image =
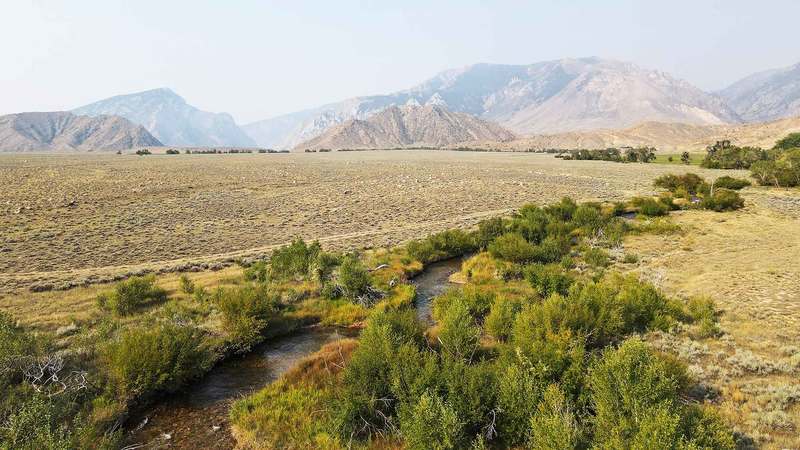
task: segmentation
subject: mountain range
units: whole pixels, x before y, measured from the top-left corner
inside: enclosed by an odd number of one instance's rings
[[[154,137],[143,127],[121,117],[115,116],[100,116],[94,117],[80,116],[67,112],[27,112],[0,116],[0,152],[99,150],[121,150],[149,146],[160,146],[161,142]]]
[[[483,120],[469,114],[452,112],[441,106],[435,105],[418,106],[414,105],[391,106],[364,119],[351,119],[329,128],[320,135],[301,144],[299,149],[317,149],[321,148],[336,149],[347,148],[351,149],[368,148],[441,147],[467,141],[489,141],[502,142],[514,139],[515,135],[497,124]]]
[[[357,97],[240,126],[226,113],[215,113],[200,110],[169,89],[164,88],[113,97],[71,110],[78,116],[119,116],[144,127],[155,138],[167,146],[305,148],[326,143],[344,147],[371,145],[422,145],[423,141],[407,143],[411,135],[433,142],[452,144],[452,139],[469,136],[471,141],[482,141],[482,136],[448,129],[422,131],[415,126],[412,134],[402,136],[368,119],[390,107],[435,107],[441,118],[446,113],[461,114],[459,121],[465,124],[464,114],[473,116],[471,123],[486,131],[489,121],[519,136],[562,136],[574,133],[594,132],[594,136],[627,129],[649,122],[698,126],[714,126],[769,121],[800,115],[800,63],[790,67],[760,72],[745,78],[718,92],[709,93],[666,73],[642,68],[630,63],[592,57],[549,61],[526,65],[478,64],[443,72],[412,88],[382,95]],[[398,117],[396,108],[388,116],[375,119],[382,122],[387,117]],[[673,131],[681,127],[659,125]],[[114,147],[118,143],[95,142]]]
[[[166,88],[161,88],[132,94],[116,96],[74,109],[73,113],[86,116],[115,115],[120,116],[143,126],[160,141],[166,145],[173,146],[206,147],[223,146],[243,147],[256,146],[255,142],[237,125],[229,114],[206,112],[188,104],[183,98]]]
[[[768,121],[787,117],[800,116],[800,63],[789,67],[759,72],[743,79],[733,84],[719,93],[744,121],[750,122],[761,121]]]
[[[391,105],[415,104],[443,106],[454,112],[462,112],[496,122],[518,134],[548,133],[605,128],[623,128],[645,121],[675,122],[697,124],[738,123],[740,118],[721,96],[704,92],[685,81],[677,79],[663,72],[643,69],[630,63],[594,58],[581,58],[550,61],[527,65],[478,64],[444,72],[413,88],[390,94],[355,98],[250,124],[243,127],[260,146],[293,147],[320,134],[329,127],[350,119],[363,119]]]

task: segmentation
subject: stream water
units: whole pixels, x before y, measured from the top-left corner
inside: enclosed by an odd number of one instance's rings
[[[413,278],[412,282],[416,287],[417,291],[415,304],[418,318],[423,322],[429,325],[433,323],[432,312],[432,299],[445,291],[453,285],[448,280],[451,275],[460,270],[462,262],[462,258],[453,258],[451,259],[431,264],[421,273]]]
[[[126,438],[128,449],[140,448],[145,449],[167,448],[186,449],[232,449],[235,445],[228,420],[228,413],[231,403],[237,399],[264,387],[277,379],[302,359],[317,351],[325,344],[346,336],[336,329],[310,328],[291,335],[271,340],[255,348],[252,352],[241,358],[232,358],[220,364],[190,388],[186,393],[165,397],[144,413],[134,417],[127,423],[130,430]],[[419,319],[431,324],[431,299],[445,291],[450,285],[447,278],[461,267],[461,259],[457,258],[429,265],[426,270],[412,280],[417,289],[416,305]]]

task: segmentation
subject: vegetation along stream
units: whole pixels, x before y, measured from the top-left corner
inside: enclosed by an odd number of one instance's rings
[[[233,448],[236,442],[230,432],[228,413],[231,402],[264,387],[278,378],[304,358],[312,354],[328,343],[352,335],[352,331],[333,328],[308,328],[299,332],[265,342],[244,357],[230,359],[220,364],[184,394],[167,397],[144,413],[130,421],[131,430],[128,437],[128,450],[143,448],[171,448],[186,449],[209,448]],[[426,323],[431,323],[431,299],[445,291],[451,285],[447,279],[461,267],[462,258],[454,258],[428,265],[424,271],[413,279],[417,292],[416,306],[419,318]]]

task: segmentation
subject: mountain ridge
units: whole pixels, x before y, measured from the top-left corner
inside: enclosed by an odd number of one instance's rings
[[[260,146],[291,147],[320,134],[330,127],[351,119],[364,119],[392,105],[404,105],[411,102],[423,105],[431,103],[446,107],[453,112],[462,112],[496,122],[518,134],[522,134],[631,126],[644,120],[709,124],[735,123],[740,121],[738,115],[718,96],[706,93],[686,82],[659,71],[644,69],[631,63],[588,57],[547,61],[526,65],[510,65],[481,63],[445,71],[411,88],[384,95],[356,97],[318,107],[244,125],[244,129]]]
[[[766,121],[795,116],[800,116],[800,62],[790,66],[758,72],[743,78],[718,92],[745,121]]]
[[[63,111],[55,112],[26,112],[0,116],[0,152],[99,150],[124,150],[132,148],[150,146],[158,146],[162,144],[144,128],[122,117],[105,115],[94,117],[82,116]]]
[[[479,119],[469,114],[452,112],[443,107],[433,104],[429,104],[422,106],[408,105],[400,106],[391,106],[365,119],[351,119],[330,128],[318,136],[296,146],[295,150],[324,148],[333,149],[391,148],[406,147],[439,147],[471,140],[490,140],[502,142],[513,139],[516,135],[496,124]]]
[[[114,96],[88,104],[72,110],[75,114],[92,116],[105,115],[118,115],[143,126],[154,136],[166,145],[175,146],[255,146],[255,142],[238,126],[228,113],[214,113],[203,111],[191,105],[183,98],[168,88],[157,88],[139,92]]]

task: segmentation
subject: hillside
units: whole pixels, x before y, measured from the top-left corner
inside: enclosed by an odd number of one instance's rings
[[[743,119],[749,121],[765,121],[796,116],[800,115],[800,63],[788,67],[760,72],[747,77],[733,84],[719,93]]]
[[[407,105],[402,107],[392,106],[364,120],[352,119],[329,129],[320,136],[298,145],[297,149],[387,148],[408,147],[439,147],[474,140],[507,141],[514,138],[514,134],[498,125],[467,114],[452,112],[443,107],[434,105],[420,106]]]
[[[146,146],[158,146],[162,144],[143,127],[121,117],[115,116],[100,116],[96,117],[80,116],[67,112],[27,112],[0,116],[0,152],[55,151],[86,150],[121,150]]]
[[[226,113],[213,113],[200,110],[189,104],[181,97],[168,89],[162,88],[132,94],[116,96],[81,107],[71,111],[77,114],[93,116],[104,115],[119,115],[145,127],[154,136],[167,146],[252,146],[256,144],[235,123],[232,117]]]
[[[581,58],[550,61],[527,65],[478,64],[444,72],[413,88],[389,94],[355,98],[246,125],[244,130],[262,146],[291,147],[320,134],[330,127],[351,119],[363,119],[392,105],[439,105],[455,112],[465,113],[496,122],[518,134],[547,133],[606,128],[624,128],[646,121],[704,124],[738,123],[740,117],[717,96],[706,93],[686,82],[659,71],[643,69],[633,64],[596,58]]]
[[[701,151],[718,140],[728,139],[737,145],[770,148],[779,139],[790,133],[800,132],[800,116],[771,122],[733,125],[698,125],[675,123],[647,122],[628,128],[616,130],[608,129],[580,132],[533,135],[506,142],[475,141],[461,144],[459,146],[521,151],[532,149],[536,150],[549,149],[601,148],[627,146],[651,146],[663,151]]]

